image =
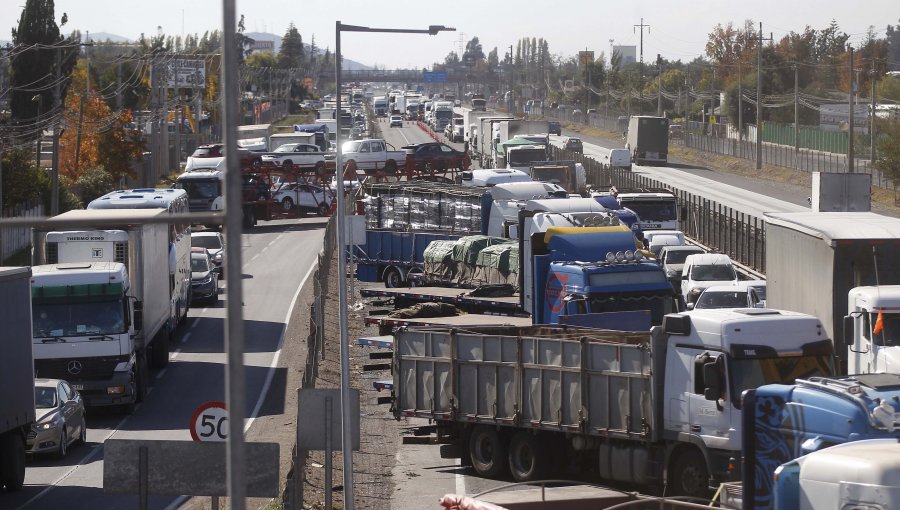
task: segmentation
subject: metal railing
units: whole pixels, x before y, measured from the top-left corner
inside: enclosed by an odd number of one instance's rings
[[[31,228],[27,226],[4,226],[0,228],[0,266],[5,261],[31,244]],[[45,215],[43,204],[33,199],[27,203],[0,212],[0,217],[5,218],[18,218],[41,217]]]

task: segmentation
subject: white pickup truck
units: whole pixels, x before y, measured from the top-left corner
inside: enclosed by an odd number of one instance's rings
[[[388,144],[382,139],[365,139],[346,142],[342,147],[343,164],[370,173],[381,171],[392,173],[405,165],[406,155],[404,151],[387,150]]]
[[[263,165],[270,164],[278,166],[285,170],[290,170],[295,166],[305,169],[315,169],[318,174],[324,172],[326,165],[326,153],[322,152],[317,145],[301,143],[289,143],[279,146],[273,152],[262,154],[262,161]]]

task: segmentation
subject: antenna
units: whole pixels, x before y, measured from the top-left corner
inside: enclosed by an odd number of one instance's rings
[[[872,245],[873,264],[874,266],[875,277],[876,293],[880,284],[877,262],[877,257],[876,246]]]

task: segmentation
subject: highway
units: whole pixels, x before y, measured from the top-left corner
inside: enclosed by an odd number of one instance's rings
[[[89,409],[87,444],[72,447],[64,461],[40,456],[27,463],[25,486],[20,492],[1,495],[0,506],[5,509],[22,509],[64,508],[71,510],[110,508],[136,508],[137,496],[105,494],[103,490],[103,442],[108,439],[151,439],[190,440],[188,422],[194,410],[206,401],[224,401],[224,371],[226,360],[224,344],[225,289],[229,280],[238,276],[226,275],[229,279],[221,283],[219,302],[213,306],[192,309],[173,342],[168,366],[151,374],[151,387],[146,399],[131,416],[126,417],[102,410]],[[324,217],[297,220],[262,222],[250,232],[242,235],[244,313],[246,332],[246,382],[248,419],[244,430],[249,430],[259,413],[266,394],[284,397],[286,388],[271,388],[274,373],[285,366],[286,360],[278,358],[285,325],[303,282],[313,269],[323,242]],[[172,508],[175,497],[150,497],[150,509]],[[268,401],[265,409],[283,409],[283,402]]]

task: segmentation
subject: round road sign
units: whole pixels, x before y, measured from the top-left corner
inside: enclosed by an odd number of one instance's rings
[[[228,418],[228,413],[224,402],[213,401],[201,405],[193,414],[190,421],[190,430],[191,436],[194,441],[223,441],[227,440]]]

